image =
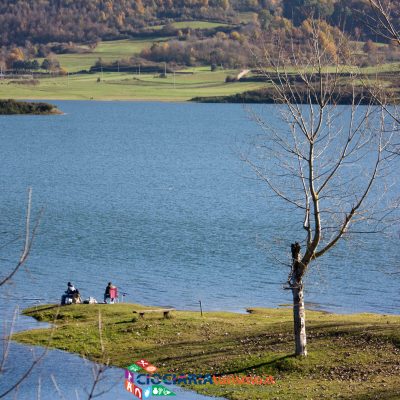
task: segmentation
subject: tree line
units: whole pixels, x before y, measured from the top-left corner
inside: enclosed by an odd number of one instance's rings
[[[288,58],[295,43],[301,50],[299,56],[307,63],[311,50],[308,44],[313,27],[313,20],[309,18],[304,20],[299,26],[295,26],[291,21],[279,16],[271,19],[271,29],[266,31],[261,28],[261,22],[257,21],[230,32],[218,32],[211,37],[205,36],[200,32],[193,32],[186,34],[179,32],[177,36],[165,42],[154,43],[151,47],[143,49],[139,56],[146,60],[156,62],[164,62],[189,66],[202,65],[221,66],[229,68],[257,67],[263,57],[263,53],[266,49],[275,58],[282,56],[282,51]],[[350,40],[339,28],[331,25],[323,20],[319,20],[319,35],[326,52],[346,63],[351,54],[357,54],[358,58],[354,62],[361,67],[400,60],[400,49],[395,43],[391,42],[387,44],[378,45],[369,39],[363,45]]]
[[[365,15],[374,16],[367,0],[187,0],[50,0],[37,2],[33,0],[18,0],[14,1],[0,0],[0,46],[25,46],[27,41],[37,44],[55,42],[65,43],[70,42],[92,42],[110,39],[145,31],[152,26],[174,20],[184,20],[201,19],[237,23],[241,21],[239,12],[252,11],[257,15],[263,29],[273,29],[273,19],[279,17],[292,22],[295,26],[299,26],[310,16],[326,19],[332,26],[342,26],[347,32],[357,35],[363,40],[376,39],[376,34],[371,26],[362,22],[360,16],[365,20]],[[392,2],[393,15],[399,15],[400,4]],[[399,26],[400,21],[394,17],[393,24]]]

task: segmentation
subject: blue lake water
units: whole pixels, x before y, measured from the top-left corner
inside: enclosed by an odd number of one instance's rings
[[[22,307],[33,304],[58,301],[68,281],[72,281],[85,297],[93,296],[100,300],[107,282],[111,281],[127,294],[124,301],[155,305],[168,305],[183,309],[197,309],[200,299],[205,310],[224,310],[241,311],[250,306],[274,307],[291,301],[291,293],[282,289],[288,272],[271,254],[282,259],[287,257],[291,243],[299,239],[297,230],[281,238],[279,233],[285,231],[293,216],[290,210],[269,195],[266,188],[240,159],[238,153],[259,130],[241,105],[143,103],[123,102],[74,102],[57,102],[64,116],[20,116],[0,118],[1,158],[0,181],[0,246],[18,238],[23,232],[27,187],[33,187],[33,209],[36,214],[44,206],[44,212],[27,265],[0,294],[0,312],[9,320],[11,306],[18,304]],[[310,307],[339,312],[365,312],[398,313],[399,284],[396,279],[400,254],[399,237],[369,236],[361,241],[342,244],[312,268],[307,278],[306,297]],[[1,248],[2,271],[14,264],[21,250],[21,240]],[[264,106],[264,115],[271,119],[277,118],[274,106]]]

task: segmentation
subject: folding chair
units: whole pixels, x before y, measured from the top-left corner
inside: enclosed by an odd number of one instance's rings
[[[119,302],[118,293],[118,288],[114,287],[116,288],[110,288],[109,295],[110,293],[110,304],[114,304],[116,301],[117,303]]]

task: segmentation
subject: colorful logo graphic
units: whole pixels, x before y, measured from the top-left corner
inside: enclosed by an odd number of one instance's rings
[[[159,380],[149,379],[152,376],[149,374],[154,374],[157,370],[157,368],[145,359],[142,359],[129,366],[125,370],[125,389],[139,399],[146,399],[152,396],[156,397],[163,396],[175,396],[175,393],[159,383]],[[142,371],[142,370],[147,372],[147,375],[142,373],[135,377],[135,373]],[[140,385],[148,385],[150,382],[155,384],[142,388]],[[147,377],[144,382],[139,380],[140,377]]]
[[[151,397],[172,396],[177,395],[166,386],[171,385],[179,385],[183,384],[196,385],[205,385],[209,384],[218,385],[271,385],[276,383],[272,376],[248,376],[232,375],[190,374],[184,373],[180,374],[174,373],[169,373],[163,374],[155,373],[158,369],[145,359],[140,359],[125,369],[125,389],[139,399],[147,399]]]
[[[157,368],[148,362],[147,360],[142,359],[138,361],[135,364],[149,373],[153,373],[157,371]]]
[[[135,372],[137,372],[141,370],[141,366],[140,368],[137,364],[133,364],[129,366],[125,369],[127,370],[134,373]]]

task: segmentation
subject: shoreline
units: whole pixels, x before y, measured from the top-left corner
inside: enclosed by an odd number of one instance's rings
[[[101,98],[91,99],[84,98],[80,99],[78,98],[74,99],[66,98],[51,98],[45,97],[35,98],[15,97],[14,100],[19,101],[39,102],[43,101],[88,102],[99,102],[122,103],[124,102],[129,103],[142,103],[185,104],[211,104],[234,105],[240,105],[244,106],[251,105],[274,105],[278,106],[283,104],[279,102],[267,101],[226,101],[225,99],[218,96],[212,97],[196,98],[185,100],[164,99],[162,98],[150,99],[146,98],[140,99],[126,99],[122,98],[118,99]],[[68,114],[58,109],[58,112],[34,114],[0,114],[0,116],[31,115],[65,115]],[[345,102],[339,102],[334,104],[337,106],[349,106],[352,104]],[[400,99],[399,102],[388,103],[387,106],[394,107],[400,104]],[[366,103],[364,104],[359,104],[359,106],[366,106],[370,105]],[[6,99],[0,97],[0,101]],[[291,103],[294,104],[302,104],[300,103]],[[380,105],[378,104],[370,104],[373,105]]]
[[[225,96],[217,96],[195,97],[187,99],[175,99],[171,98],[167,99],[163,98],[109,98],[105,97],[101,98],[68,98],[64,97],[50,98],[45,96],[41,97],[27,98],[29,97],[14,97],[13,100],[30,102],[55,101],[62,101],[75,102],[79,101],[86,102],[107,102],[120,103],[124,102],[131,103],[160,103],[183,104],[205,104],[244,105],[285,105],[281,102],[272,100],[273,99],[258,99],[246,98],[247,94],[246,92],[233,95]],[[5,115],[64,115],[65,113],[59,109],[49,113],[13,114],[0,114],[0,116]],[[351,106],[351,102],[346,100],[331,104],[335,106]],[[359,106],[378,105],[380,104],[377,102],[371,102],[371,105],[366,99],[364,103],[360,103]],[[393,107],[400,104],[400,99],[396,100],[397,101],[387,103],[387,106]],[[0,96],[0,97],[0,102],[9,98]],[[291,104],[303,104],[300,102],[294,102]],[[302,103],[307,105],[309,103]]]
[[[43,322],[54,322],[54,337],[50,347],[78,354],[100,363],[103,356],[98,341],[98,316],[101,311],[104,344],[112,365],[124,368],[139,358],[146,358],[160,369],[160,373],[175,371],[184,371],[225,375],[235,373],[273,376],[277,383],[267,387],[224,385],[193,385],[187,388],[202,394],[236,399],[240,391],[243,399],[256,399],[266,394],[277,395],[282,399],[303,399],[311,386],[315,389],[315,396],[341,393],[346,400],[356,392],[361,395],[370,393],[372,385],[383,396],[381,385],[373,383],[383,379],[392,393],[400,393],[400,379],[397,371],[400,367],[397,360],[400,353],[400,316],[368,313],[345,315],[308,310],[306,315],[309,341],[309,356],[303,360],[293,357],[292,309],[283,308],[268,309],[255,307],[250,315],[230,312],[204,312],[203,318],[198,311],[173,311],[171,318],[165,319],[157,313],[148,313],[143,319],[133,314],[132,310],[145,310],[152,307],[128,303],[110,305],[77,305],[69,306],[47,305],[28,308],[22,313]],[[17,342],[34,345],[43,345],[49,338],[50,329],[20,332],[12,337]],[[293,397],[292,387],[297,384],[299,397]],[[357,387],[352,386],[357,381]]]
[[[98,98],[94,99],[84,98],[80,99],[80,98],[73,99],[69,98],[57,98],[39,97],[35,98],[19,97],[13,97],[14,100],[21,101],[39,102],[42,101],[67,101],[74,102],[78,101],[89,102],[128,102],[137,103],[141,102],[150,103],[178,103],[187,104],[194,103],[190,100],[177,100],[158,98],[160,99],[149,99],[145,98],[141,99],[130,99],[118,98],[120,99]],[[6,97],[0,97],[0,101],[2,100],[9,99]]]

